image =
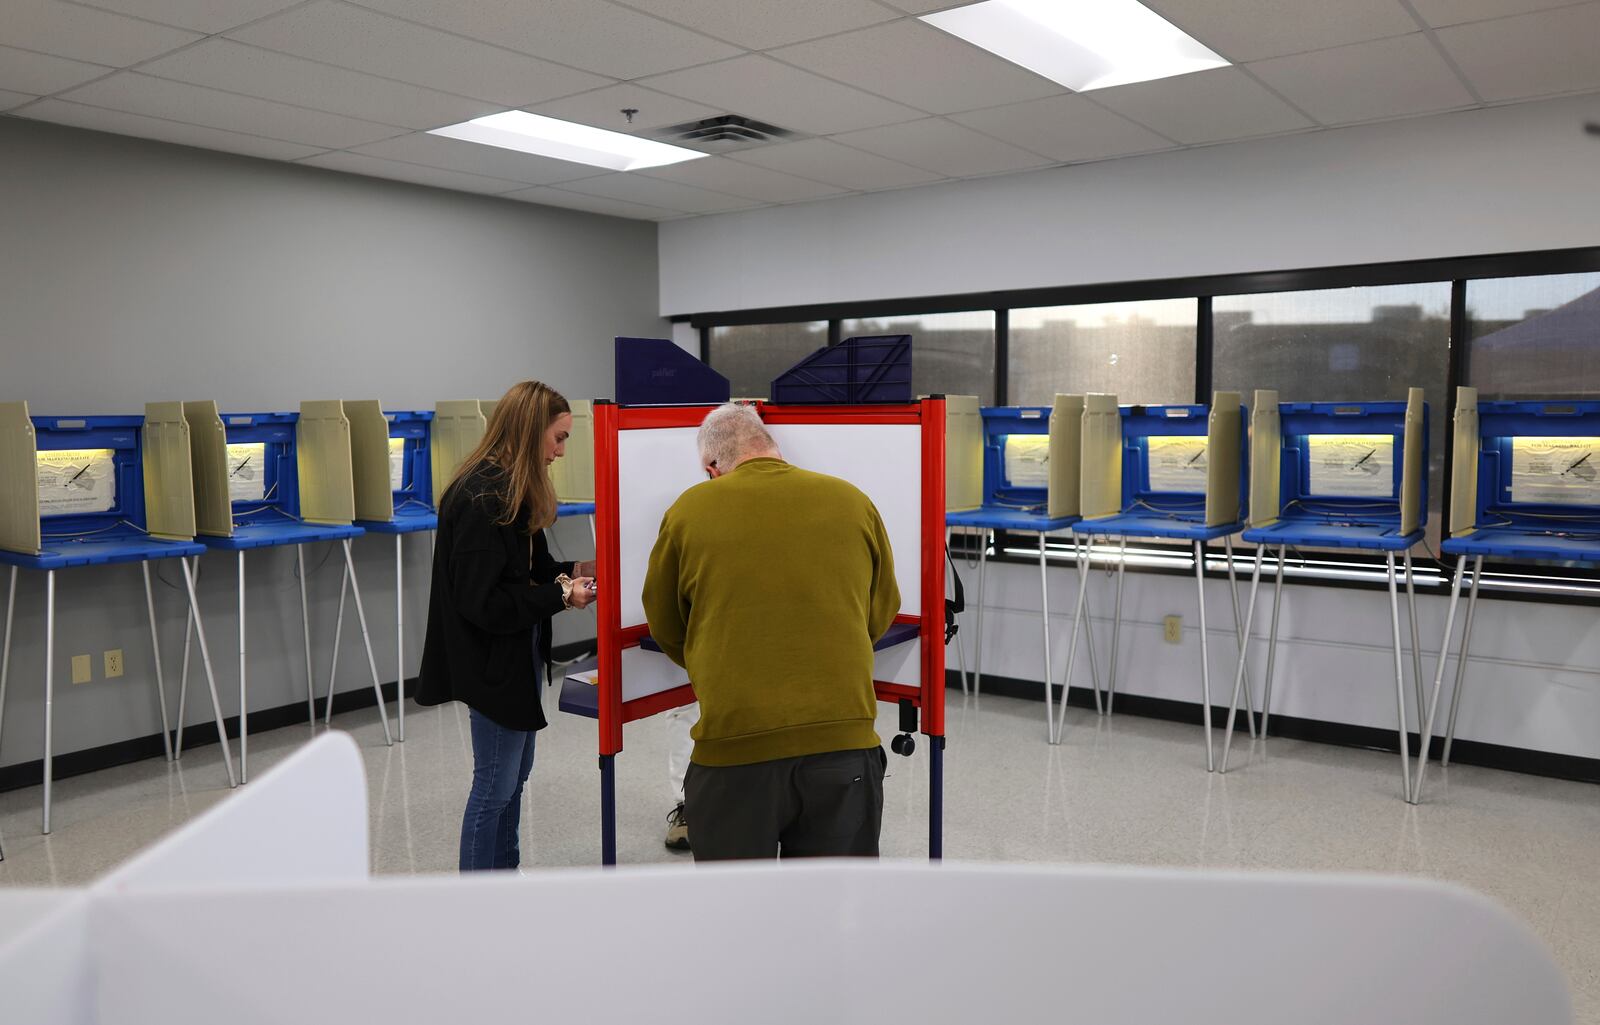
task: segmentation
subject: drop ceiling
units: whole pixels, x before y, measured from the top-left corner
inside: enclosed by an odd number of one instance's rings
[[[1600,90],[1600,0],[1144,0],[1234,67],[1077,94],[920,22],[916,15],[958,4],[923,0],[7,0],[0,21],[0,112],[18,117],[628,218],[664,220],[831,197]],[[790,130],[796,138],[666,167],[621,173],[426,135],[427,130],[509,109],[520,109],[619,131],[653,134],[674,125],[733,112]]]

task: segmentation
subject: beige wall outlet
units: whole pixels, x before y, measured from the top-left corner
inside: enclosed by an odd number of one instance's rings
[[[80,684],[92,681],[92,667],[91,656],[87,654],[73,656],[71,660],[72,676],[72,684]]]
[[[1182,640],[1182,617],[1177,615],[1169,615],[1163,618],[1163,638],[1166,643],[1173,644],[1179,644]]]
[[[121,649],[112,649],[103,652],[104,675],[106,679],[118,678],[124,674],[123,653]]]

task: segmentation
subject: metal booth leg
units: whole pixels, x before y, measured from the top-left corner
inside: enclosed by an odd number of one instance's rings
[[[1079,628],[1083,625],[1088,576],[1084,563],[1084,557],[1079,553],[1078,562],[1079,590],[1073,620],[1072,634],[1069,646],[1069,655],[1064,672],[1063,693],[1064,697],[1050,742],[1058,745],[1064,737],[1064,722],[1066,706],[1065,696],[1069,690],[1078,647]],[[1097,682],[1094,691],[1098,712],[1102,701]]]
[[[1413,579],[1414,575],[1411,552],[1407,550],[1404,554],[1404,566],[1412,648],[1413,676],[1416,703],[1417,721],[1420,727],[1425,713],[1423,709],[1424,690],[1422,662],[1416,601]],[[1426,759],[1426,744],[1424,740],[1422,757]]]
[[[1215,770],[1213,747],[1209,677],[1208,644],[1205,610],[1204,583],[1204,555],[1202,542],[1196,541],[1192,545],[1198,601],[1198,623],[1200,640],[1203,711],[1203,721],[1208,772]]]
[[[1273,608],[1269,632],[1261,723],[1259,735],[1264,740],[1268,735],[1272,689],[1275,663],[1275,654],[1279,628],[1282,587],[1286,554],[1286,546],[1280,546],[1278,550],[1274,589]]]
[[[1462,579],[1465,570],[1466,556],[1459,556],[1452,586],[1444,633],[1432,688],[1425,713],[1419,706],[1419,714],[1426,716],[1420,737],[1420,748],[1415,785],[1407,800],[1413,804],[1419,803],[1428,760],[1438,700],[1451,643],[1455,616],[1459,600]]]
[[[1248,660],[1249,631],[1241,623],[1234,554],[1231,536],[1226,536],[1224,540],[1228,578],[1234,625],[1240,660],[1244,668],[1243,682],[1247,725],[1253,741],[1257,735],[1254,712],[1253,688],[1249,677]]]
[[[3,725],[6,693],[11,645],[13,618],[15,606],[16,583],[18,574],[18,567],[12,565],[10,573],[3,646],[0,650],[0,736],[3,736]]]
[[[53,773],[53,699],[54,679],[53,668],[55,625],[55,571],[50,569],[47,573],[47,596],[44,728],[43,787],[43,813],[42,832],[47,835],[51,833],[51,816]]]
[[[1236,711],[1246,675],[1245,648],[1241,646],[1224,734],[1224,747],[1220,771],[1225,774],[1228,768]],[[1258,590],[1263,556],[1261,546],[1257,546],[1243,622],[1243,635],[1248,638],[1252,625]]]
[[[1117,578],[1114,607],[1111,647],[1109,658],[1105,711],[1106,716],[1113,713],[1117,671],[1117,665],[1120,648],[1120,629],[1122,618],[1126,557],[1126,537],[1122,535],[1119,539]]]
[[[324,720],[325,725],[330,724],[338,659],[342,638],[342,625],[348,586],[350,578],[348,566],[342,570],[339,597],[336,616],[336,625],[332,653],[330,657],[330,670]]]
[[[1041,614],[1043,631],[1043,681],[1046,710],[1047,742],[1054,743],[1054,710],[1052,702],[1052,671],[1050,641],[1048,583],[1046,565],[1046,533],[1041,530],[1038,535],[1038,550],[1041,587]],[[1067,691],[1065,684],[1061,703],[1065,706]]]
[[[187,690],[190,662],[192,638],[197,614],[197,606],[191,603],[185,622],[184,648],[180,678],[180,687],[173,745],[175,760],[182,760]],[[201,567],[200,559],[196,555],[193,568],[193,579],[197,588]],[[189,567],[188,558],[182,558],[186,571]]]
[[[237,786],[239,781],[234,772],[232,757],[219,696],[199,609],[196,590],[196,582],[198,578],[198,557],[196,557],[196,565],[192,573],[187,558],[180,559],[190,607],[190,621],[194,626],[201,653],[202,664],[210,695],[217,729],[230,788]]]
[[[162,736],[166,758],[170,763],[173,759],[168,711],[165,701],[164,680],[161,659],[159,639],[155,616],[149,561],[141,562],[151,637],[159,707],[162,724]]]
[[[405,660],[403,603],[404,599],[402,534],[395,534],[396,594],[396,643],[397,665],[397,704],[398,740],[403,743],[405,739],[405,690],[406,680],[404,672]]]
[[[929,747],[929,857],[932,862],[942,860],[943,769],[943,753],[945,736],[928,736]]]
[[[1388,587],[1391,607],[1391,618],[1397,703],[1399,745],[1404,789],[1403,793],[1409,799],[1411,792],[1410,760],[1405,707],[1403,658],[1400,632],[1396,561],[1393,552],[1387,552]]]
[[[1441,767],[1448,767],[1456,728],[1456,723],[1468,660],[1483,560],[1481,555],[1475,557],[1471,587],[1462,642],[1458,658],[1457,671],[1453,692],[1444,746],[1441,758]]]
[[[974,661],[972,671],[973,675],[972,688],[974,695],[981,693],[981,674],[984,616],[984,589],[989,533],[986,527],[980,530],[979,538],[980,550],[977,595],[976,600],[977,614]]]
[[[307,690],[308,722],[314,731],[315,723],[314,676],[309,628],[309,616],[307,596],[307,586],[304,556],[304,545],[296,545],[296,555],[302,611],[302,621],[305,659],[307,676]]]
[[[616,819],[614,755],[600,755],[599,762],[601,777],[601,807],[602,865],[609,867],[616,865]]]
[[[1085,644],[1088,656],[1091,674],[1091,682],[1096,694],[1096,707],[1098,713],[1101,707],[1100,696],[1101,686],[1092,627],[1092,603],[1087,592],[1085,592],[1082,609]],[[1091,549],[1092,539],[1085,538],[1083,542],[1085,555],[1085,567]],[[1064,687],[1063,693],[1067,693],[1067,688],[1070,684],[1070,679]],[[1077,543],[1077,536],[1074,534],[1074,542]],[[1077,624],[1074,620],[1074,630]]]
[[[239,617],[238,626],[239,733],[239,780],[241,784],[247,782],[248,712],[246,602],[246,582],[245,551],[239,550],[237,561],[238,565],[237,600]]]
[[[390,728],[384,699],[374,657],[353,561],[351,540],[347,538],[342,541],[345,562],[350,578],[350,590],[356,609],[372,679],[373,686],[387,745],[393,746],[394,741]]]
[[[955,639],[958,652],[958,663],[960,670],[960,676],[963,695],[969,694],[966,664],[964,656],[964,645],[961,632],[958,628]],[[948,554],[953,531],[947,527],[946,534],[946,550]]]

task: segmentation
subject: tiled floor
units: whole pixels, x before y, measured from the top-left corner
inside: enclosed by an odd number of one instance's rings
[[[946,856],[959,859],[1390,872],[1453,880],[1495,897],[1520,914],[1548,942],[1572,983],[1577,1021],[1600,1025],[1600,788],[1462,766],[1431,773],[1426,805],[1414,808],[1403,803],[1397,756],[1280,740],[1235,748],[1235,772],[1207,775],[1198,728],[1125,716],[1107,720],[1074,708],[1063,747],[1046,745],[1040,705],[1004,698],[966,700],[952,693],[946,766]],[[228,794],[216,745],[189,752],[178,767],[156,760],[63,781],[56,786],[53,836],[38,835],[39,789],[0,794],[0,884],[63,885],[84,882]],[[381,873],[452,872],[470,759],[464,709],[449,706],[408,713],[406,744],[385,748],[374,709],[336,719],[362,743],[369,775],[374,869]],[[593,722],[558,714],[540,738],[524,819],[524,867],[592,864],[598,860],[598,779]],[[667,801],[664,728],[658,720],[629,725],[626,750],[618,759],[619,861],[691,863],[661,847]],[[911,760],[891,756],[883,839],[885,856],[918,858],[926,854],[927,761],[921,749]],[[302,726],[251,738],[251,774],[255,778],[310,735]],[[887,739],[895,725],[887,706],[879,731]],[[1240,936],[1242,949],[1271,938]]]

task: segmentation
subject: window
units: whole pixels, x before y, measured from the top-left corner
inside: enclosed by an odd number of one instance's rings
[[[736,398],[768,398],[772,380],[809,354],[828,345],[827,321],[732,326],[711,328],[708,359],[712,367],[730,380],[732,396]]]
[[[995,314],[990,310],[968,312],[847,320],[841,323],[841,338],[888,334],[911,334],[913,341],[913,395],[940,394],[977,395],[984,404],[994,403],[995,333]]]
[[[1256,388],[1276,389],[1281,401],[1404,401],[1409,387],[1423,387],[1429,410],[1429,517],[1427,541],[1436,551],[1441,529],[1443,458],[1450,437],[1447,388],[1450,335],[1450,283],[1430,283],[1215,297],[1213,301],[1213,380],[1215,389],[1240,391],[1247,406]]]
[[[1008,400],[1019,405],[1050,405],[1056,393],[1114,393],[1123,404],[1192,403],[1195,388],[1197,299],[1176,299],[1011,310],[1009,322]]]
[[[1466,382],[1480,390],[1480,399],[1573,398],[1600,392],[1600,359],[1596,359],[1596,340],[1600,338],[1600,273],[1472,280],[1466,284],[1468,355]]]

